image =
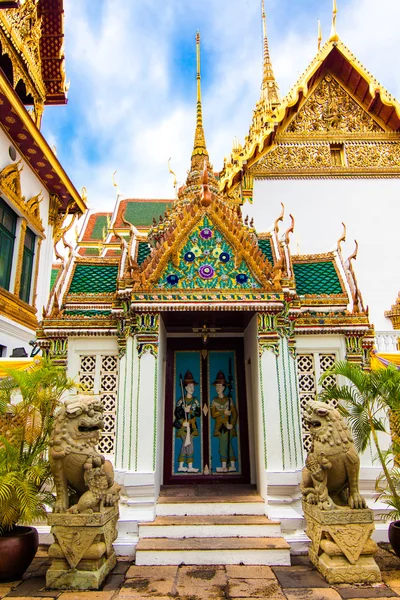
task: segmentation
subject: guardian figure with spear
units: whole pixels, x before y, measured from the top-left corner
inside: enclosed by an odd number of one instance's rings
[[[221,463],[221,467],[216,468],[217,472],[236,472],[236,455],[232,443],[232,439],[237,436],[237,410],[232,400],[233,379],[230,360],[229,367],[229,379],[227,381],[223,372],[219,371],[213,384],[217,394],[214,398],[211,405],[211,417],[215,420],[213,436],[219,438],[219,454]],[[227,389],[228,395],[224,394]]]

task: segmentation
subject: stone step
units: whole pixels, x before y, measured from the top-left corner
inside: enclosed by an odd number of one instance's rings
[[[139,524],[139,530],[140,538],[177,538],[244,537],[275,537],[281,535],[280,522],[269,520],[266,516],[256,515],[247,516],[239,515],[201,516],[193,515],[191,516],[159,516],[152,522]]]
[[[230,497],[228,496],[202,496],[190,498],[169,497],[165,496],[159,498],[156,507],[156,514],[157,516],[210,515],[265,515],[265,501],[257,494],[252,495]]]
[[[135,565],[178,565],[182,564],[191,565],[245,564],[260,565],[290,565],[290,546],[282,537],[269,538],[252,537],[250,538],[197,538],[175,539],[140,539],[136,549]]]

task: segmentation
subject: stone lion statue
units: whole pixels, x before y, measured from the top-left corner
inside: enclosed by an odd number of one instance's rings
[[[68,399],[57,413],[50,441],[49,459],[56,489],[56,500],[54,512],[60,513],[65,512],[77,513],[98,512],[117,503],[119,499],[120,487],[114,480],[114,472],[112,464],[99,454],[96,448],[104,425],[102,404],[98,396],[81,394]],[[71,496],[70,489],[74,492]]]
[[[302,475],[302,491],[304,502],[317,505],[324,510],[334,509],[338,506],[348,506],[354,509],[366,508],[366,501],[360,494],[358,485],[360,462],[350,431],[339,411],[326,403],[310,401],[307,406],[305,417],[308,423],[312,441],[312,446],[306,460]]]

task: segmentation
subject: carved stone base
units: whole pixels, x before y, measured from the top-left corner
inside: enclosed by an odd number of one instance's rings
[[[338,508],[334,510],[322,510],[316,506],[303,502],[303,509],[307,525],[306,532],[311,541],[309,556],[312,562],[330,584],[345,583],[373,583],[382,581],[380,571],[373,557],[377,549],[377,545],[370,537],[374,529],[373,514],[370,509],[360,509]]]
[[[103,513],[81,514],[48,514],[48,520],[55,542],[49,547],[49,555],[52,559],[52,563],[46,574],[46,587],[52,589],[93,590],[99,589],[104,580],[116,564],[116,557],[112,545],[117,536],[117,524],[119,516],[118,505],[106,509]]]

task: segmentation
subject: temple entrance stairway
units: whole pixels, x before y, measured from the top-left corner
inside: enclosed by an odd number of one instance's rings
[[[270,521],[265,515],[265,502],[252,486],[236,485],[213,485],[195,486],[165,486],[162,490],[157,504],[155,522],[139,524],[139,540],[136,550],[136,565],[200,565],[235,564],[290,565],[290,547],[281,535],[280,522]]]

